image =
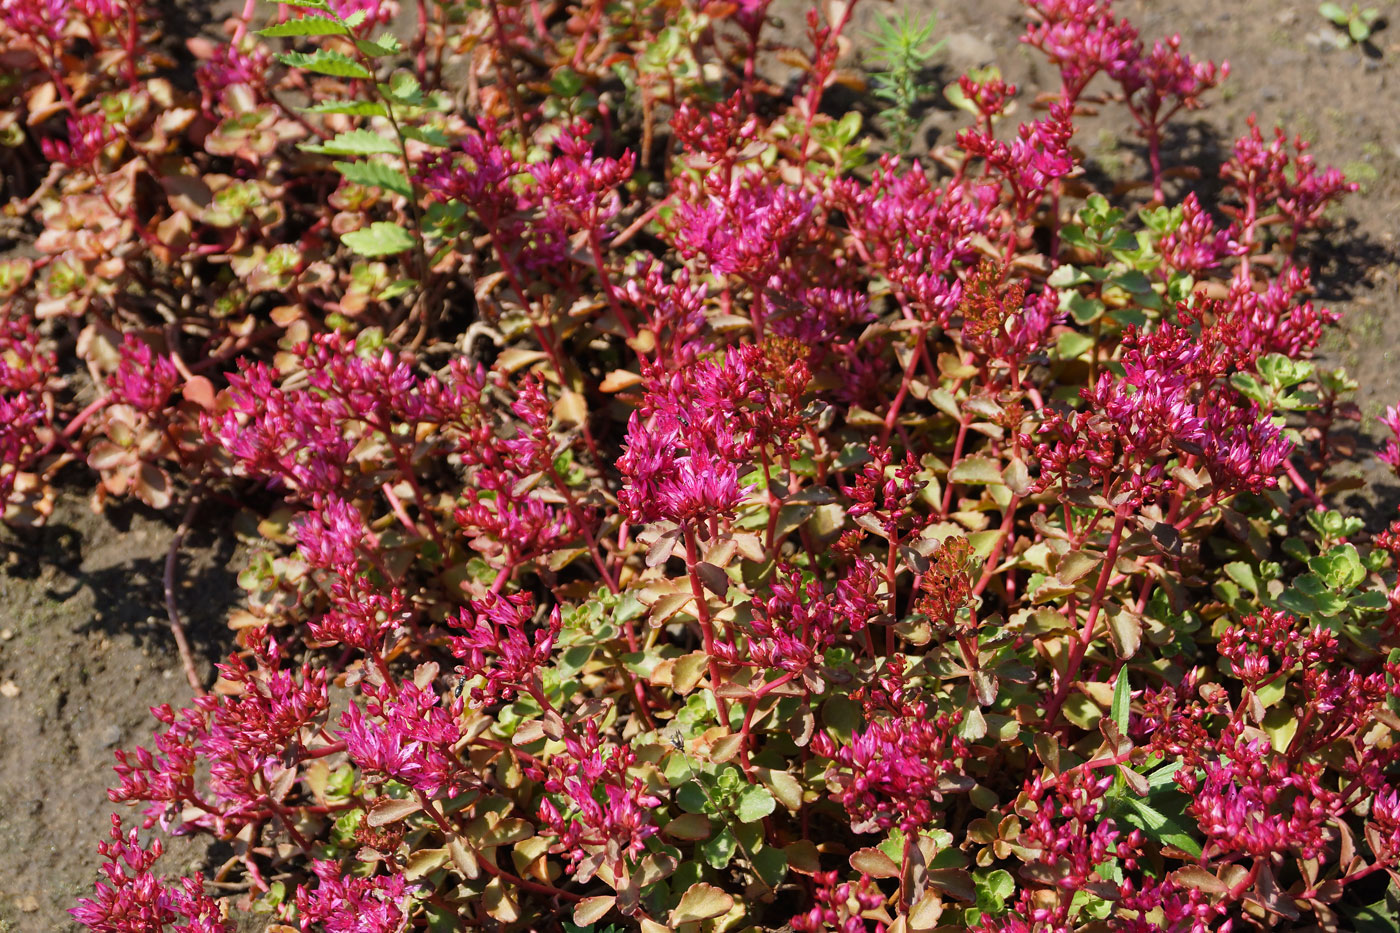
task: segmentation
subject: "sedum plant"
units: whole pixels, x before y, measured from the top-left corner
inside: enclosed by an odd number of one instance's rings
[[[193,521],[202,502],[240,508],[248,555],[235,651],[184,708],[157,707],[152,742],[118,753],[112,800],[132,807],[99,845],[102,877],[72,915],[91,931],[229,931],[245,921],[284,931],[530,930],[1157,931],[1347,928],[1391,923],[1400,838],[1396,759],[1400,522],[1379,533],[1339,509],[1353,381],[1311,358],[1334,313],[1308,302],[1307,249],[1350,184],[1285,135],[1250,126],[1223,168],[1218,199],[1176,189],[1154,141],[1225,74],[1167,39],[1148,46],[1108,3],[1031,0],[1026,37],[1061,73],[1057,102],[1014,128],[1005,112],[1019,93],[992,69],[963,77],[952,96],[973,121],[936,160],[892,151],[866,166],[859,121],[823,112],[852,6],[810,11],[800,84],[781,92],[762,78],[767,4],[443,2],[398,9],[378,0],[250,6],[182,89],[154,47],[154,14],[139,1],[0,5],[10,78],[0,99],[9,209],[33,233],[34,255],[0,265],[0,487],[11,524],[43,522],[66,466],[86,465],[96,505],[128,494]],[[1085,192],[1074,149],[1077,109],[1094,81],[1148,139],[1148,205]],[[167,833],[226,842],[201,876],[167,877],[159,860]]]

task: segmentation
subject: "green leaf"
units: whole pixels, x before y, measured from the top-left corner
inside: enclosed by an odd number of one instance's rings
[[[1105,304],[1098,299],[1085,297],[1076,292],[1062,298],[1062,309],[1067,310],[1078,324],[1090,324],[1101,316],[1105,310]]]
[[[732,831],[726,827],[718,833],[696,847],[708,865],[718,870],[726,867],[732,859],[737,849],[737,841]]]
[[[562,98],[572,98],[579,94],[584,86],[584,81],[578,73],[568,66],[563,66],[553,75],[550,82],[551,90]]]
[[[692,781],[681,786],[677,793],[677,802],[683,810],[689,813],[706,813],[709,808],[709,802],[703,789],[698,785],[697,781]]]
[[[454,141],[440,130],[429,127],[420,127],[404,126],[400,128],[404,137],[432,146],[440,148],[450,147]]]
[[[298,19],[291,20],[257,31],[258,36],[270,38],[339,35],[345,35],[350,32],[343,24],[326,17],[310,15]]]
[[[345,54],[327,49],[318,49],[312,53],[293,52],[281,54],[277,57],[282,63],[295,68],[329,76],[359,79],[368,79],[372,77],[372,73],[362,65]]]
[[[1137,270],[1129,270],[1115,276],[1109,280],[1109,284],[1116,285],[1130,293],[1137,295],[1152,291],[1152,286],[1145,274]]]
[[[1193,857],[1200,857],[1203,848],[1180,823],[1150,806],[1142,799],[1129,796],[1120,799],[1124,809],[1124,821],[1143,831],[1145,835],[1162,844],[1170,845],[1187,852]]]
[[[1072,331],[1064,331],[1056,339],[1055,356],[1062,360],[1073,360],[1081,358],[1094,344],[1094,338],[1090,335]]]
[[[355,44],[361,53],[370,58],[379,58],[394,54],[402,50],[402,44],[393,34],[386,34],[376,40],[362,39],[356,39]]]
[[[380,221],[372,223],[369,227],[343,235],[342,240],[350,249],[359,255],[370,257],[398,254],[408,250],[414,246],[415,241],[411,233],[398,224]]]
[[[1116,680],[1112,702],[1111,717],[1121,734],[1126,735],[1129,723],[1131,692],[1128,674],[1128,668],[1126,664],[1120,669]]]
[[[1308,560],[1309,569],[1318,575],[1332,588],[1347,591],[1351,590],[1365,578],[1366,571],[1354,546],[1348,544],[1334,547],[1325,553]]]
[[[977,905],[980,910],[995,915],[1001,914],[1005,909],[1005,901],[1015,893],[1015,880],[1009,872],[998,868],[985,876],[976,878]]]
[[[348,156],[383,154],[397,154],[400,149],[394,140],[368,129],[355,129],[340,133],[332,139],[320,144],[302,144],[300,148],[306,151],[320,154]]]
[[[743,823],[751,823],[759,821],[773,812],[776,806],[776,802],[771,792],[761,785],[748,785],[740,794],[735,810],[736,817]]]
[[[795,811],[801,808],[803,793],[801,783],[788,772],[764,769],[759,772],[760,778],[782,804],[789,809]]]
[[[1377,611],[1385,609],[1389,604],[1387,592],[1377,589],[1375,590],[1367,590],[1357,594],[1350,599],[1350,604],[1353,609],[1364,611]]]
[[[706,839],[711,835],[711,826],[709,817],[701,813],[685,813],[675,818],[663,827],[663,832],[668,836],[675,839],[692,841]]]
[[[849,742],[854,731],[861,723],[860,707],[846,696],[837,695],[831,697],[823,704],[821,714],[824,725],[833,732],[836,738],[844,742]]]
[[[691,886],[681,898],[677,906],[672,912],[669,919],[672,927],[683,923],[700,921],[722,916],[730,911],[734,905],[733,897],[718,887],[702,882]]]
[[[1071,288],[1094,281],[1090,274],[1077,269],[1074,265],[1064,264],[1056,268],[1046,280],[1047,284],[1056,288]]]
[[[1093,248],[1096,244],[1088,238],[1083,227],[1073,224],[1065,226],[1061,232],[1061,241],[1068,245],[1080,248]]]
[[[1310,378],[1314,368],[1312,364],[1306,361],[1296,361],[1281,354],[1269,354],[1259,358],[1256,364],[1256,369],[1275,389],[1282,389],[1296,385]]]
[[[760,878],[771,887],[776,887],[786,877],[788,868],[788,859],[786,854],[783,850],[770,846],[766,846],[753,853],[752,862],[754,867]]]
[[[397,103],[413,106],[421,103],[423,99],[421,85],[416,77],[409,72],[400,70],[392,75],[388,84],[380,86],[389,97]]]
[[[336,161],[332,164],[347,180],[355,184],[372,186],[408,197],[412,197],[412,187],[406,176],[397,169],[382,163],[365,161],[355,162]]]
[[[966,96],[957,82],[952,82],[947,85],[944,90],[945,99],[954,107],[965,111],[975,116],[978,114],[976,104]]]
[[[1368,24],[1361,17],[1351,18],[1348,24],[1348,28],[1349,34],[1353,41],[1359,43],[1366,41],[1371,36],[1371,30]]]
[[[1154,795],[1158,790],[1175,787],[1174,775],[1182,765],[1180,760],[1167,763],[1148,776],[1149,796]]]
[[[1318,8],[1319,14],[1331,21],[1339,25],[1345,24],[1348,18],[1346,11],[1338,3],[1332,2],[1324,2]]]
[[[386,301],[407,293],[418,285],[417,279],[400,279],[391,283],[379,293],[378,299],[382,301]]]
[[[377,102],[369,101],[331,100],[321,102],[305,108],[300,108],[304,113],[327,114],[338,114],[358,116],[372,116],[386,117],[388,113],[384,106]]]
[[[1393,880],[1385,893],[1378,901],[1358,909],[1352,916],[1354,930],[1358,933],[1391,933],[1400,927],[1400,889]]]
[[[1268,402],[1268,396],[1263,387],[1253,374],[1242,372],[1237,372],[1230,377],[1231,385],[1244,396],[1265,406]]]
[[[957,483],[972,484],[1003,485],[1004,481],[1001,470],[993,460],[979,456],[970,456],[962,459],[949,470],[948,481]]]

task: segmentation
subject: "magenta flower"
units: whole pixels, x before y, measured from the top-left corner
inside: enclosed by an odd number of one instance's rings
[[[146,342],[128,332],[118,350],[120,361],[116,369],[108,378],[109,387],[116,400],[132,406],[142,413],[155,417],[162,414],[169,399],[182,380],[170,356],[156,354]]]
[[[1295,303],[1296,296],[1310,289],[1310,272],[1288,262],[1261,292],[1237,277],[1231,284],[1230,293],[1219,312],[1221,320],[1220,335],[1229,346],[1237,351],[1241,365],[1248,365],[1260,356],[1270,353],[1279,353],[1295,358],[1310,355],[1321,339],[1325,328],[1340,320],[1341,314],[1325,308],[1315,308],[1311,302]]]
[[[707,176],[706,190],[694,192],[696,198],[682,198],[671,224],[676,246],[688,260],[702,255],[716,274],[736,276],[751,284],[762,283],[776,271],[810,221],[812,207],[800,193],[786,186],[771,183],[759,172],[753,169],[725,187],[719,176]]]
[[[54,45],[61,41],[68,19],[68,14],[71,4],[66,0],[0,0],[0,21],[15,33]]]
[[[449,638],[449,645],[454,655],[463,662],[460,671],[465,680],[480,678],[484,681],[469,688],[473,705],[483,706],[514,699],[521,692],[532,693],[539,681],[539,669],[549,663],[552,648],[563,624],[557,605],[553,610],[545,626],[535,627],[530,624],[536,608],[527,594],[513,594],[506,596],[493,596],[460,612],[454,627],[466,629],[466,634]]]
[[[70,169],[91,169],[104,148],[114,137],[103,113],[97,112],[67,118],[67,142],[46,137],[40,141],[41,150],[49,161],[62,164]]]
[[[841,881],[838,872],[816,872],[812,877],[815,885],[814,906],[807,911],[792,918],[789,926],[800,933],[825,933],[832,930],[841,933],[869,933],[870,927],[862,915],[866,911],[874,911],[882,907],[886,898],[869,876],[862,874],[855,882]],[[884,930],[884,924],[876,922],[876,931]]]
[[[1027,0],[1027,4],[1040,18],[1040,22],[1030,24],[1022,41],[1040,50],[1060,69],[1062,80],[1062,97],[1072,103],[1078,99],[1095,76],[1103,72],[1116,80],[1135,67],[1141,54],[1141,46],[1136,29],[1127,20],[1118,20],[1111,13],[1111,0]]]
[[[193,708],[176,712],[166,705],[151,711],[167,728],[155,736],[156,753],[140,748],[131,753],[118,749],[116,769],[121,785],[108,793],[113,802],[145,802],[148,825],[157,820],[178,831],[199,827],[223,833],[262,819],[258,809],[266,805],[270,788],[288,765],[284,762],[289,745],[306,746],[318,732],[329,705],[327,670],[304,667],[297,671],[279,669],[280,651],[263,630],[254,630],[249,637],[257,665],[251,669],[236,655],[220,668],[222,676],[242,692],[196,697]],[[196,762],[204,762],[208,768],[205,792],[197,787]]]
[[[1384,447],[1378,455],[1379,459],[1400,476],[1400,405],[1388,407],[1384,415],[1379,422],[1388,429],[1393,436],[1387,439]]]
[[[1340,644],[1335,634],[1319,626],[1308,629],[1287,613],[1268,609],[1241,619],[1238,626],[1229,628],[1222,634],[1218,647],[1220,654],[1229,661],[1232,673],[1244,683],[1255,686],[1295,670],[1333,661],[1340,650]]]
[[[532,164],[529,170],[545,199],[543,205],[546,211],[563,213],[574,230],[585,231],[602,239],[607,237],[606,222],[615,216],[620,206],[619,193],[632,175],[636,160],[635,153],[628,151],[620,158],[596,157],[591,154],[591,146],[586,137],[592,128],[586,123],[578,123],[562,131],[554,142],[560,153],[550,161]]]
[[[40,446],[35,429],[43,419],[43,410],[38,400],[31,393],[11,396],[0,395],[0,503],[8,498],[14,487],[16,471],[24,467]]]
[[[377,546],[377,538],[369,529],[361,513],[350,503],[338,495],[330,494],[320,508],[302,513],[293,524],[293,532],[297,538],[300,554],[312,567],[335,573],[348,580],[354,578],[360,565],[360,552],[363,547],[373,551]]]
[[[1237,222],[1242,231],[1251,226],[1269,210],[1279,210],[1290,224],[1294,241],[1303,232],[1318,226],[1327,207],[1345,194],[1356,191],[1359,186],[1347,182],[1338,170],[1331,168],[1319,171],[1314,159],[1307,151],[1310,145],[1300,137],[1294,139],[1290,150],[1289,141],[1281,128],[1276,128],[1272,140],[1266,140],[1252,116],[1248,132],[1235,142],[1233,155],[1221,169],[1221,175],[1234,190],[1242,204]]]
[[[918,716],[878,719],[854,736],[851,744],[831,748],[823,735],[825,750],[814,740],[813,749],[833,760],[834,766],[828,777],[842,787],[833,797],[848,812],[854,832],[886,831],[895,826],[910,833],[928,824],[945,793],[965,786],[956,769],[956,760],[966,754],[965,742],[954,734],[962,718],[961,712],[934,715],[922,710]]]
[[[352,875],[338,862],[317,859],[310,865],[319,882],[315,890],[301,885],[296,889],[296,903],[302,931],[318,928],[325,933],[400,933],[405,923],[404,905],[412,889],[401,874],[378,875],[366,877]]]
[[[1195,193],[1191,191],[1182,201],[1183,219],[1181,225],[1163,238],[1159,246],[1165,264],[1174,270],[1196,275],[1217,267],[1226,256],[1233,254],[1234,248],[1227,231],[1217,229],[1214,222],[1201,205]]]
[[[1202,777],[1192,768],[1179,768],[1174,775],[1177,785],[1192,798],[1187,808],[1207,840],[1207,853],[1217,855],[1241,854],[1263,859],[1292,851],[1303,858],[1320,858],[1329,844],[1329,822],[1340,817],[1346,809],[1341,794],[1322,785],[1322,766],[1297,763],[1291,769],[1289,759],[1274,752],[1266,739],[1234,742],[1219,758],[1201,763]]]
[[[582,736],[569,729],[564,735],[565,753],[551,760],[549,773],[535,769],[534,779],[543,781],[546,793],[562,798],[563,812],[548,795],[539,804],[539,818],[550,833],[558,837],[550,851],[564,854],[576,878],[583,883],[590,879],[603,864],[609,866],[617,877],[625,876],[627,859],[634,859],[644,851],[646,840],[658,832],[651,813],[662,801],[648,792],[640,778],[628,776],[628,770],[637,760],[629,745],[614,745],[603,740],[595,719],[587,720]]]
[[[202,105],[206,113],[212,112],[215,102],[222,104],[229,88],[244,86],[260,90],[264,85],[271,55],[267,47],[261,44],[248,46],[226,42],[215,47],[212,57],[202,61],[196,70],[195,76],[202,93]]]
[[[104,880],[97,883],[95,897],[82,899],[69,912],[78,923],[94,933],[162,933],[173,924],[176,933],[232,933],[233,923],[224,919],[218,904],[203,892],[203,874],[179,879],[178,885],[172,885],[152,874],[155,863],[162,857],[163,847],[159,839],[153,840],[149,848],[141,846],[135,828],[123,837],[120,818],[114,813],[111,817],[110,841],[97,844],[104,861],[101,870]]]
[[[353,648],[370,655],[377,655],[383,647],[384,638],[411,616],[403,593],[395,587],[380,593],[371,588],[363,577],[336,580],[331,587],[334,606],[322,616],[308,621],[308,628],[313,638],[326,644]]]
[[[951,185],[946,188],[934,188],[925,170],[917,162],[905,168],[897,158],[883,158],[868,187],[853,179],[836,182],[833,195],[872,265],[894,284],[920,319],[945,324],[962,300],[961,284],[952,273],[957,266],[974,266],[980,256],[975,247],[976,236],[996,238],[1003,218],[998,208],[999,191],[995,185]]]
[[[452,748],[461,737],[457,724],[461,701],[454,702],[455,709],[441,705],[436,693],[411,682],[377,687],[366,683],[364,707],[352,702],[341,718],[337,737],[346,743],[347,754],[354,763],[367,772],[405,783],[431,797],[445,789],[455,792],[465,779],[464,769]]]
[[[774,391],[758,367],[759,358],[747,350],[727,354],[722,365],[703,360],[670,374],[651,368],[644,405],[629,420],[626,450],[616,465],[627,483],[619,493],[619,501],[636,522],[667,521],[681,523],[702,515],[728,514],[744,498],[739,482],[741,462],[752,455],[752,446],[762,440],[780,441],[793,426],[783,418],[783,407],[793,401],[791,383],[787,391]]]
[[[40,333],[33,318],[0,316],[0,389],[12,392],[26,392],[43,386],[54,374],[56,367],[55,353],[40,350]]]
[[[1075,169],[1075,162],[1069,146],[1074,130],[1071,105],[1062,100],[1051,105],[1050,118],[1019,126],[1016,139],[1008,145],[980,129],[968,129],[959,134],[958,141],[969,157],[985,159],[990,172],[1007,184],[1018,219],[1023,222],[1031,216],[1054,180],[1067,176]]]

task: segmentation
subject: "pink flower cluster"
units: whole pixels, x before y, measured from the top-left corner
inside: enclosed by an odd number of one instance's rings
[[[565,751],[546,771],[533,766],[534,779],[542,781],[546,794],[562,798],[563,810],[547,795],[539,804],[539,816],[547,830],[558,838],[551,850],[565,854],[577,881],[586,882],[606,864],[619,879],[627,877],[626,862],[644,851],[647,839],[658,832],[651,813],[662,803],[658,797],[648,792],[642,780],[627,773],[638,759],[629,746],[605,742],[595,720],[588,719],[581,735],[569,728],[563,734]]]
[[[813,908],[792,918],[790,922],[792,929],[804,933],[823,933],[828,930],[843,933],[882,933],[887,927],[877,920],[872,927],[861,915],[866,911],[873,911],[881,907],[885,899],[872,879],[863,874],[856,881],[842,881],[839,872],[816,872],[812,879],[816,887]]]
[[[1346,182],[1341,172],[1334,168],[1319,169],[1314,158],[1308,152],[1308,143],[1297,136],[1291,144],[1283,130],[1276,127],[1272,139],[1267,140],[1252,117],[1248,133],[1236,141],[1231,159],[1221,168],[1221,175],[1234,190],[1241,204],[1233,210],[1237,223],[1250,226],[1275,209],[1289,225],[1295,242],[1301,233],[1318,225],[1326,209],[1344,194],[1358,189],[1357,184]]]
[[[352,702],[341,718],[336,738],[344,743],[349,758],[367,773],[401,782],[430,797],[445,789],[456,790],[466,779],[453,747],[461,737],[457,722],[461,701],[444,707],[435,692],[411,682],[398,684],[389,679],[382,687],[368,682],[363,688],[364,706]]]
[[[281,649],[264,636],[254,640],[256,667],[250,668],[236,656],[220,668],[222,675],[241,692],[195,698],[194,707],[176,712],[167,705],[151,710],[167,730],[155,734],[155,754],[142,747],[133,752],[118,751],[116,770],[121,784],[108,795],[115,802],[146,802],[146,825],[156,822],[182,832],[201,827],[221,831],[263,821],[281,805],[276,790],[285,772],[297,764],[285,761],[288,747],[304,748],[320,735],[329,706],[327,670],[303,666],[298,672],[279,668]]]
[[[527,634],[535,611],[534,602],[525,594],[514,594],[504,597],[492,595],[489,599],[461,612],[455,626],[466,630],[466,634],[453,636],[450,641],[451,650],[462,662],[461,671],[464,683],[480,679],[481,683],[471,685],[470,692],[473,704],[482,706],[514,700],[519,693],[531,694],[538,691],[539,671],[548,664],[554,644],[562,625],[558,607],[553,609],[546,624],[537,628],[532,642]]]
[[[854,736],[850,745],[835,745],[822,733],[814,739],[813,750],[834,762],[834,777],[843,787],[834,797],[849,815],[853,829],[858,832],[886,831],[895,826],[909,834],[927,825],[947,792],[966,790],[969,785],[957,772],[955,761],[967,752],[965,743],[955,734],[962,717],[961,711],[933,715],[918,702],[910,707],[908,716],[878,718]]]
[[[171,357],[155,353],[149,344],[128,333],[119,348],[120,362],[108,379],[109,386],[115,400],[130,405],[139,411],[150,416],[159,416],[182,379]]]
[[[95,933],[158,933],[172,926],[176,933],[232,933],[234,925],[225,918],[216,901],[204,892],[204,878],[200,873],[180,879],[173,887],[152,873],[163,852],[162,842],[156,838],[148,848],[141,845],[135,828],[123,837],[120,817],[114,814],[111,818],[110,841],[98,843],[98,851],[104,860],[101,870],[104,880],[97,882],[95,897],[82,899],[70,912],[76,921]]]
[[[1381,424],[1390,431],[1392,436],[1386,439],[1384,446],[1378,455],[1382,462],[1386,464],[1400,476],[1400,406],[1392,406],[1387,408],[1384,415],[1380,420]]]
[[[1124,340],[1123,377],[1104,375],[1082,394],[1092,407],[1069,415],[1050,412],[1034,445],[1042,468],[1041,484],[1072,483],[1075,472],[1083,468],[1099,488],[1129,490],[1135,499],[1152,500],[1175,488],[1161,454],[1169,451],[1203,465],[1221,490],[1260,490],[1276,483],[1279,472],[1292,447],[1279,426],[1260,412],[1257,403],[1243,399],[1225,379],[1234,366],[1235,322],[1225,316],[1205,328],[1208,339],[1203,339],[1186,326],[1163,324],[1151,333],[1128,332]],[[1196,315],[1183,306],[1178,312],[1187,324]]]
[[[301,917],[300,923],[303,931],[319,929],[327,933],[395,933],[403,929],[405,919],[404,902],[411,892],[402,874],[378,875],[364,878],[350,875],[342,865],[330,860],[314,860],[310,866],[319,882],[317,888],[298,887],[296,894],[296,904]]]

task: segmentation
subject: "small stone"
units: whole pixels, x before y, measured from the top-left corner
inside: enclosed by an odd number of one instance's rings
[[[1259,88],[1258,95],[1261,100],[1268,102],[1274,101],[1279,98],[1279,92],[1273,85],[1267,85]]]
[[[0,629],[0,641],[7,641],[11,640],[16,636],[12,628]]]
[[[123,731],[117,724],[111,724],[103,730],[101,738],[101,747],[105,749],[113,747],[119,744],[123,738]]]
[[[8,680],[0,684],[0,695],[9,698],[13,698],[19,695],[20,691],[19,687],[12,680]]]
[[[15,903],[19,910],[24,913],[33,913],[39,911],[39,904],[37,898],[31,894],[27,894],[16,897]]]
[[[961,31],[950,34],[946,39],[943,52],[952,71],[958,73],[992,64],[996,59],[996,53],[991,44],[969,32]]]

